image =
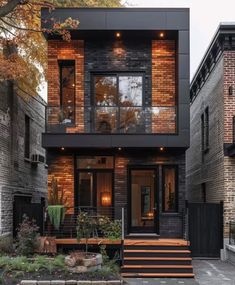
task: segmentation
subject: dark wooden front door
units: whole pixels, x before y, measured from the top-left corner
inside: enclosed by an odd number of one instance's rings
[[[220,249],[223,248],[223,208],[222,204],[208,203],[189,203],[189,237],[191,250],[194,257],[220,257]]]
[[[129,168],[129,197],[128,202],[129,224],[129,233],[157,233],[158,225],[158,204],[157,179],[157,175],[156,168],[147,167],[141,168]]]

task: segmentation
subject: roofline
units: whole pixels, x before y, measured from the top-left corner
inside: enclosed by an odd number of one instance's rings
[[[235,22],[221,22],[217,28],[207,49],[199,64],[199,65],[194,74],[190,84],[190,91],[197,80],[206,62],[211,54],[213,49],[214,49],[216,44],[220,39],[220,36],[222,40],[221,51],[224,47],[223,46],[224,37],[223,39],[222,35],[227,35],[234,34],[235,36]]]
[[[144,11],[154,12],[165,11],[189,11],[190,9],[191,8],[179,7],[176,8],[172,7],[158,7],[160,8],[152,7],[134,7],[136,8],[128,7],[117,7],[115,8],[109,7],[70,7],[57,7],[52,11],[57,10],[67,10],[71,9],[72,10],[92,10],[96,11],[100,10],[117,11],[124,11],[125,13],[125,10],[129,12]],[[48,10],[48,8],[44,7],[40,9],[43,10]]]

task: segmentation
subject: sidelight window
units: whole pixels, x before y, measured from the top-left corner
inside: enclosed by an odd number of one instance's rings
[[[163,166],[163,212],[176,212],[177,210],[177,170],[176,166]]]

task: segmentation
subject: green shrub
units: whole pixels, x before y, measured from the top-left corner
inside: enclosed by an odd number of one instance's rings
[[[114,240],[121,239],[121,220],[115,220],[113,221],[109,219],[110,218],[103,216],[105,217],[99,217],[98,221],[99,227],[104,236],[104,238],[106,238],[110,240]]]
[[[34,253],[35,251],[38,247],[38,238],[39,236],[38,231],[39,229],[34,220],[31,221],[26,215],[25,216],[24,214],[22,223],[20,224],[18,229],[17,236],[16,250],[19,255],[22,255],[27,256]]]

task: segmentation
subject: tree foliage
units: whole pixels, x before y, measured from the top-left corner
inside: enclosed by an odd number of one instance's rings
[[[52,30],[42,30],[40,26],[41,22],[41,17],[40,13],[42,6],[52,10],[56,7],[122,7],[121,0],[40,0],[0,0],[0,80],[15,80],[18,86],[17,91],[21,96],[26,92],[31,95],[36,94],[37,89],[41,82],[45,80],[47,64],[46,50],[46,42],[43,36],[42,32],[49,33],[56,33],[62,36],[63,40],[70,40],[70,34],[67,28],[79,28],[79,21],[70,18],[62,23],[54,23]]]

